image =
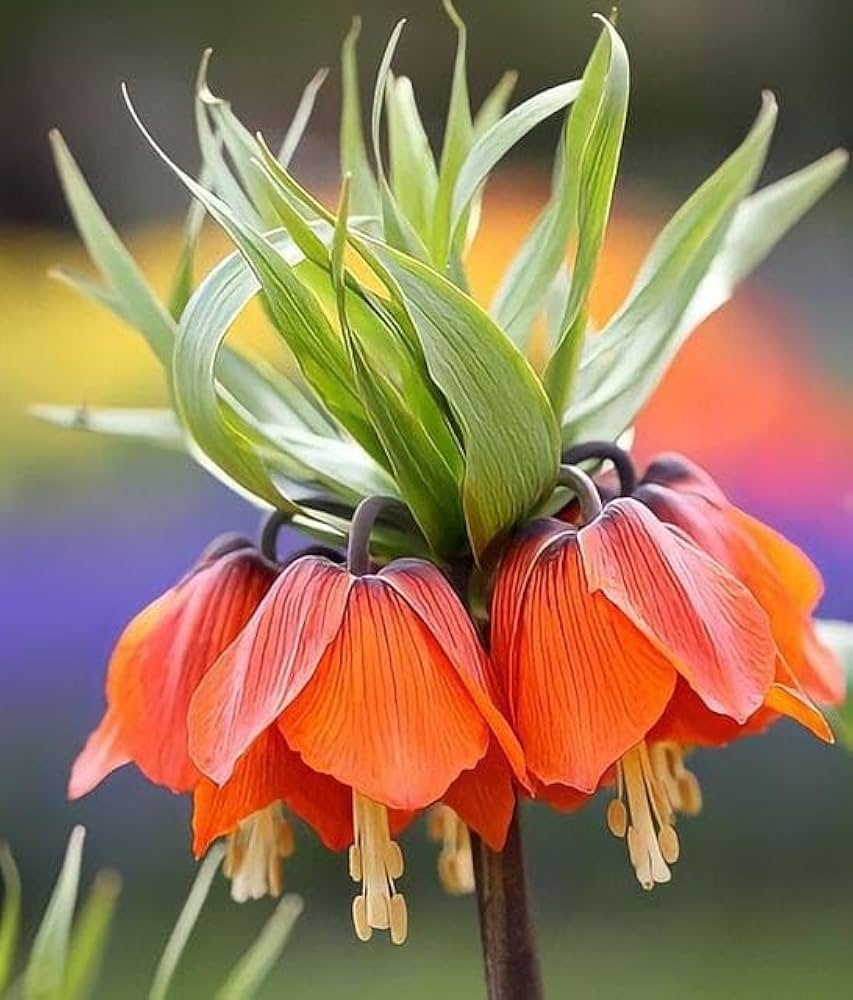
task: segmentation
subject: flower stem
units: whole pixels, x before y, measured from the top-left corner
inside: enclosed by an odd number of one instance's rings
[[[488,1000],[541,1000],[543,994],[538,960],[528,905],[519,817],[517,809],[511,822],[506,843],[503,852],[494,852],[472,832],[472,845],[487,993]]]

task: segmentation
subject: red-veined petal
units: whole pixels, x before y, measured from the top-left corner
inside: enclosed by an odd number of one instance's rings
[[[202,855],[212,841],[233,831],[240,821],[277,801],[281,801],[313,828],[326,846],[333,850],[341,850],[352,841],[351,791],[329,777],[311,771],[287,745],[278,730],[274,726],[263,733],[238,761],[230,778],[220,787],[208,779],[202,779],[193,792],[193,850],[197,857]]]
[[[808,557],[796,546],[770,527],[736,507],[730,506],[727,511],[727,515],[740,531],[751,537],[779,577],[801,611],[808,614],[812,612],[822,596],[824,588],[820,573]]]
[[[484,756],[490,734],[486,722],[439,645],[404,599],[379,576],[365,576],[354,581],[340,629],[301,695],[284,710],[279,723],[289,745],[300,753],[310,767],[331,775],[371,799],[392,808],[411,810],[422,808],[438,800],[461,771],[474,766]]]
[[[421,560],[399,560],[382,570],[379,575],[401,595],[439,644],[492,731],[519,781],[526,782],[526,771],[522,749],[499,707],[503,708],[503,695],[494,675],[491,663],[485,653],[470,617],[447,581],[437,568]]]
[[[548,549],[539,559],[529,578],[511,649],[515,682],[511,697],[513,719],[531,774],[545,784],[561,783],[585,792],[594,791],[607,767],[642,738],[661,715],[675,686],[676,674],[671,662],[601,593],[589,593],[583,573],[575,534],[569,533],[561,543]],[[506,577],[497,579],[496,600],[506,583]]]
[[[614,500],[593,523],[579,530],[578,537],[587,585],[592,592],[599,592],[617,607],[663,651],[711,709],[742,722],[760,706],[774,676],[775,649],[767,617],[745,586],[680,532],[663,524],[640,502],[627,498]]]
[[[479,834],[492,850],[499,851],[503,849],[510,822],[516,806],[516,797],[513,785],[513,776],[502,751],[493,739],[484,757],[473,769],[463,771],[444,793],[443,802],[454,810],[469,827]]]
[[[198,686],[189,708],[189,754],[201,771],[220,785],[229,777],[236,761],[307,684],[327,647],[338,631],[352,581],[347,571],[322,557],[305,557],[295,561],[282,572],[238,638],[225,651]]]

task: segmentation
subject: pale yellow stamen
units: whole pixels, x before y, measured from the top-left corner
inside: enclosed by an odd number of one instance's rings
[[[231,881],[231,896],[237,902],[244,902],[249,899],[259,899],[266,895],[279,896],[282,890],[282,878],[281,861],[292,856],[295,846],[293,829],[285,817],[281,803],[274,803],[241,821],[228,839],[226,855],[223,865],[223,872]]]
[[[473,893],[475,889],[474,870],[470,834],[467,826],[451,808],[440,803],[431,809],[428,818],[428,833],[431,840],[441,844],[438,860],[438,874],[445,891],[452,895],[461,895]]]
[[[365,941],[371,938],[373,930],[389,930],[392,943],[403,944],[407,935],[407,911],[404,897],[395,890],[394,880],[402,876],[404,868],[403,856],[399,846],[390,836],[387,808],[354,791],[353,807],[354,843],[349,850],[349,868],[351,879],[362,884],[361,893],[353,899],[352,914],[356,934],[360,940]]]
[[[702,792],[696,775],[685,767],[684,760],[686,753],[685,748],[672,740],[653,744],[649,749],[650,758],[655,775],[664,788],[674,811],[689,816],[696,816],[702,810]]]
[[[618,763],[617,780],[617,798],[608,805],[607,822],[612,834],[627,839],[629,857],[641,886],[649,891],[656,884],[669,882],[672,876],[668,866],[678,860],[679,852],[679,841],[673,825],[674,814],[666,789],[655,773],[645,743],[640,743],[623,756]]]

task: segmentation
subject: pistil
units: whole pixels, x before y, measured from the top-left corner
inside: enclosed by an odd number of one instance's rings
[[[352,880],[361,883],[361,892],[353,899],[352,912],[354,927],[359,940],[366,941],[371,938],[373,930],[389,930],[392,943],[403,944],[407,935],[407,912],[404,896],[396,891],[394,881],[402,876],[404,869],[403,856],[399,846],[390,836],[387,808],[354,791],[353,796],[353,814],[354,842],[349,851],[349,869]]]
[[[231,896],[237,902],[244,902],[250,899],[259,899],[266,895],[279,896],[283,887],[281,861],[292,856],[295,846],[293,829],[285,817],[281,804],[276,802],[241,821],[229,837],[223,868],[224,873],[231,881]]]

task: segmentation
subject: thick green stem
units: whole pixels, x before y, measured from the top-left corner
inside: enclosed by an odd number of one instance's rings
[[[472,833],[472,841],[480,926],[488,1000],[542,1000],[542,986],[532,924],[529,913],[519,817],[517,809],[511,822],[504,850],[500,852],[493,851]]]

